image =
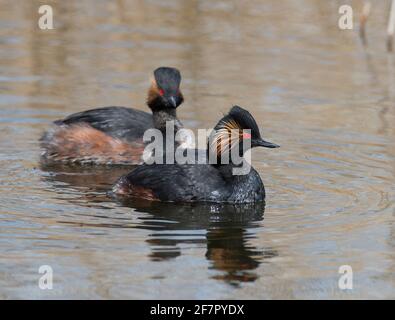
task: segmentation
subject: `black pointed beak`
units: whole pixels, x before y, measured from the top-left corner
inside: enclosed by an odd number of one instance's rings
[[[177,108],[177,101],[175,97],[174,96],[170,96],[168,99],[169,103],[173,108]]]
[[[269,148],[276,148],[280,147],[279,145],[266,141],[262,139],[256,141],[256,145],[259,146]]]

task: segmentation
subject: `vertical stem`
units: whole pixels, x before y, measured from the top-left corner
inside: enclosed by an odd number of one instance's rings
[[[387,47],[388,51],[392,51],[393,43],[393,39],[395,28],[395,0],[392,0],[389,18],[387,32]]]
[[[368,17],[370,13],[371,5],[370,1],[365,1],[363,5],[362,14],[360,20],[360,26],[359,33],[364,46],[365,45],[367,44],[366,37],[366,24]]]

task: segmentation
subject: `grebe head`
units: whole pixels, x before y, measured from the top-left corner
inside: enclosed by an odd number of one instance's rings
[[[179,70],[175,68],[167,67],[159,67],[154,71],[154,75],[151,86],[148,92],[148,96],[147,103],[152,110],[155,111],[166,109],[175,109],[182,103],[184,99],[180,89],[181,76]]]
[[[210,140],[211,142],[210,147],[211,151],[215,151],[219,157],[221,155],[225,152],[229,152],[239,144],[240,156],[245,150],[244,143],[248,142],[252,148],[256,147],[277,148],[279,147],[279,145],[263,140],[261,136],[260,131],[256,122],[252,115],[246,110],[238,106],[233,106],[229,112],[218,123],[214,128],[213,135]]]

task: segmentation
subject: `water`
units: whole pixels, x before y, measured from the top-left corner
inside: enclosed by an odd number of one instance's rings
[[[356,30],[340,31],[337,26],[339,2],[329,1],[223,1],[53,1],[55,30],[43,31],[37,27],[39,1],[0,1],[0,31],[0,298],[169,298],[174,299],[197,298],[322,298],[326,299],[395,298],[394,140],[395,102],[395,58],[385,52],[386,1],[375,1],[367,29],[368,47],[363,49]],[[113,105],[133,106],[143,110],[150,73],[160,65],[177,66],[183,73],[182,89],[187,101],[179,109],[179,116],[188,128],[209,128],[234,104],[239,104],[252,112],[263,129],[264,137],[282,146],[278,150],[253,150],[254,166],[261,175],[267,190],[267,204],[247,207],[162,205],[144,202],[118,203],[105,195],[112,182],[129,169],[42,167],[39,163],[39,137],[52,121],[86,108]],[[53,290],[40,290],[38,267],[49,264],[55,273]],[[353,290],[341,291],[338,286],[340,265],[350,265],[353,270]],[[360,1],[352,1],[357,28]]]

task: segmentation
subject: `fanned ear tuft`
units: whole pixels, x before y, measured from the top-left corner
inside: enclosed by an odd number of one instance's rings
[[[243,138],[243,128],[237,120],[229,113],[223,117],[214,128],[214,134],[211,139],[210,149],[216,152],[217,156],[219,156],[235,147]]]
[[[246,110],[238,106],[233,106],[229,112],[218,122],[214,129],[214,134],[211,138],[209,147],[212,151],[216,151],[218,157],[225,152],[231,150],[244,139],[261,139],[261,137],[257,123],[251,114]],[[245,130],[249,130],[249,132],[242,132]]]

